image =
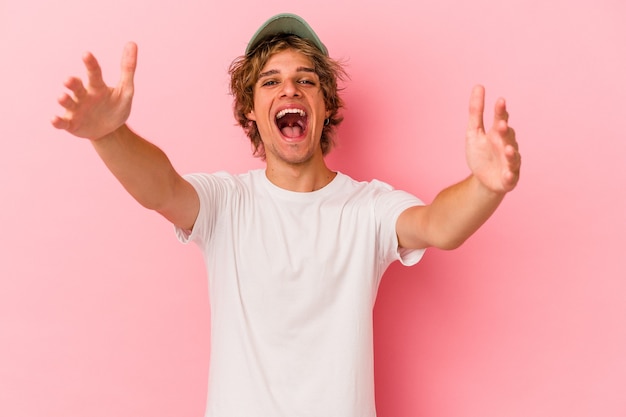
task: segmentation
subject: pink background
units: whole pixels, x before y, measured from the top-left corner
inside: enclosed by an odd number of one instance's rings
[[[469,94],[475,82],[486,85],[490,124],[493,101],[505,95],[524,158],[522,181],[489,222],[461,248],[453,252],[431,250],[416,268],[391,267],[384,279],[375,310],[377,394],[380,417],[626,416],[626,142],[623,130],[626,117],[626,4],[621,0],[410,1],[388,0],[375,2],[323,0],[308,4],[270,0],[241,2],[117,0],[97,1],[0,0],[0,140],[0,220],[0,417],[202,416],[205,401],[209,317],[204,266],[197,248],[179,245],[168,222],[138,206],[108,173],[88,143],[53,129],[48,120],[61,110],[55,100],[67,75],[84,75],[80,55],[89,48],[101,60],[107,81],[116,83],[122,47],[130,39],[141,47],[131,125],[166,151],[180,172],[227,170],[237,172],[260,166],[231,116],[226,69],[260,23],[277,11],[300,13],[311,23],[336,58],[345,59],[351,78],[345,91],[347,107],[338,146],[328,159],[331,167],[361,179],[380,178],[430,201],[441,188],[466,176],[463,142]]]

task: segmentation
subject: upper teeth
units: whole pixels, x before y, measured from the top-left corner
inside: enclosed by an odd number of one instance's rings
[[[307,114],[304,111],[300,109],[291,108],[289,109],[284,109],[277,113],[276,118],[276,119],[280,119],[281,118],[287,114],[298,114],[303,117]]]

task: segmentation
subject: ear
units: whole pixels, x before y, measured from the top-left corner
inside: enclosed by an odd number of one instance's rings
[[[247,119],[252,121],[256,121],[256,116],[254,112],[254,109],[251,110],[251,111],[246,114]]]

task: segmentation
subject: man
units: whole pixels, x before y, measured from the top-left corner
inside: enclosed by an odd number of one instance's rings
[[[52,120],[54,126],[90,140],[105,164],[140,204],[157,211],[174,224],[182,242],[194,241],[202,248],[208,271],[212,313],[211,361],[207,413],[211,417],[330,416],[375,417],[372,339],[372,310],[380,278],[388,265],[397,259],[409,266],[419,261],[426,247],[456,248],[483,224],[519,179],[520,158],[513,130],[509,126],[504,100],[496,101],[494,126],[486,133],[483,126],[484,90],[478,85],[472,92],[466,144],[470,177],[442,191],[429,206],[414,197],[378,181],[358,182],[327,167],[323,156],[331,149],[333,129],[340,123],[341,100],[337,94],[337,79],[343,73],[312,29],[299,16],[282,14],[269,19],[254,35],[244,55],[231,65],[231,91],[235,98],[235,116],[253,142],[256,155],[264,158],[267,168],[238,175],[223,173],[179,176],[161,150],[132,132],[125,124],[131,108],[137,48],[132,42],[124,49],[121,80],[115,89],[104,85],[97,60],[89,53],[83,58],[88,72],[88,85],[73,77],[64,84],[71,92],[58,99],[67,113]]]

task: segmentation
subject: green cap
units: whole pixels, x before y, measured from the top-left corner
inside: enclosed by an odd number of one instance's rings
[[[311,41],[324,55],[328,56],[328,52],[325,46],[305,20],[295,14],[283,13],[274,16],[267,20],[255,33],[248,44],[245,53],[247,55],[266,37],[283,33],[292,34]]]

